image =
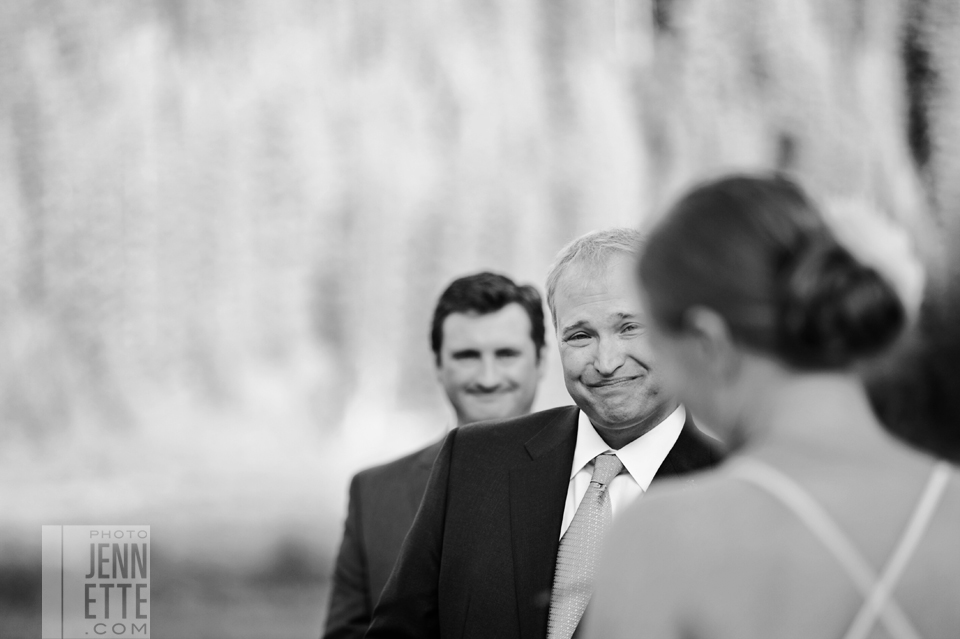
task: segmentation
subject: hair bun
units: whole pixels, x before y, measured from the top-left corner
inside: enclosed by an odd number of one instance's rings
[[[823,237],[807,244],[782,271],[778,329],[781,352],[794,364],[803,367],[843,367],[859,358],[875,354],[893,342],[905,325],[906,314],[902,303],[890,284],[875,270],[860,263],[845,249],[830,238]]]

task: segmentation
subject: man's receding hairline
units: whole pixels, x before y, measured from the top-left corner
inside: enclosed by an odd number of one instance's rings
[[[559,330],[556,314],[556,294],[561,282],[574,265],[582,270],[586,267],[601,272],[614,258],[621,257],[638,260],[642,245],[642,234],[632,229],[612,229],[619,235],[618,240],[625,239],[630,242],[632,246],[625,246],[620,242],[610,242],[605,238],[591,243],[598,235],[602,236],[603,232],[594,232],[576,239],[562,249],[548,275],[546,290],[547,303],[554,329]]]
[[[585,260],[578,265],[576,261],[571,263],[575,268],[571,269],[571,275],[579,273],[579,276],[575,275],[576,281],[585,285],[594,278],[588,276],[583,276],[584,270],[591,270],[596,271],[596,277],[605,277],[612,272],[606,267],[615,259],[621,257],[629,261],[633,259],[633,255],[625,251],[610,251],[602,262]],[[560,281],[565,277],[569,277],[566,271],[562,271],[557,279],[557,285],[553,301],[554,307],[551,312],[555,330],[559,334],[561,329],[573,327],[576,323],[566,327],[561,326],[556,315],[556,302],[561,290]],[[622,311],[615,314],[625,317],[635,316],[636,314]]]
[[[620,257],[631,258],[630,254],[625,251],[615,250],[610,250],[598,259],[594,256],[581,258],[575,256],[559,268],[554,283],[554,299],[562,281],[573,279],[581,281],[592,279],[594,276],[601,275],[607,272],[607,268],[613,260]]]

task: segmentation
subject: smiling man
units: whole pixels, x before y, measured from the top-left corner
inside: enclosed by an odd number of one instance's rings
[[[479,421],[524,415],[530,412],[543,370],[541,360],[544,338],[543,311],[539,294],[532,287],[516,285],[506,277],[489,273],[482,273],[457,280],[443,294],[435,312],[431,336],[438,378],[455,412],[458,426]]]
[[[545,333],[544,312],[540,295],[533,286],[518,285],[503,275],[484,272],[455,279],[442,293],[434,311],[430,337],[438,378],[454,411],[457,427],[481,420],[501,419],[529,414],[543,370],[542,360]],[[345,530],[334,572],[329,610],[323,637],[327,639],[363,638],[380,594],[393,567],[404,538],[414,518],[440,445],[440,441],[395,461],[359,472],[352,480]]]
[[[630,229],[615,229],[586,234],[561,250],[547,279],[547,294],[557,336],[566,387],[576,404],[513,419],[470,425],[448,434],[438,455],[422,503],[374,615],[367,637],[475,637],[568,639],[574,633],[592,592],[593,570],[604,528],[625,506],[641,496],[655,478],[686,473],[714,465],[719,459],[715,443],[697,430],[676,400],[664,391],[645,329],[645,316],[633,277],[640,248],[640,234]]]

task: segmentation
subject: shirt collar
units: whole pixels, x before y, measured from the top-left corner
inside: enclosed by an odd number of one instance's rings
[[[650,483],[679,437],[686,420],[685,408],[681,405],[659,424],[640,437],[615,452],[627,471],[645,492],[648,488]],[[571,473],[571,479],[601,453],[611,450],[596,431],[587,415],[581,409],[578,420],[578,431]]]

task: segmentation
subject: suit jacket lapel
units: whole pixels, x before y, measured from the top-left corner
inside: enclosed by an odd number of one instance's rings
[[[407,501],[409,512],[409,518],[404,521],[412,522],[420,506],[432,468],[443,442],[443,439],[421,451],[411,468],[411,478],[405,482],[407,487]]]
[[[722,458],[721,446],[719,442],[708,436],[697,428],[688,412],[684,426],[675,444],[664,460],[653,480],[683,474],[710,467],[718,463]]]
[[[539,639],[545,636],[550,594],[559,540],[559,533],[576,442],[578,408],[572,407],[555,415],[525,446],[530,459],[510,471],[510,510],[515,582],[522,638]]]

